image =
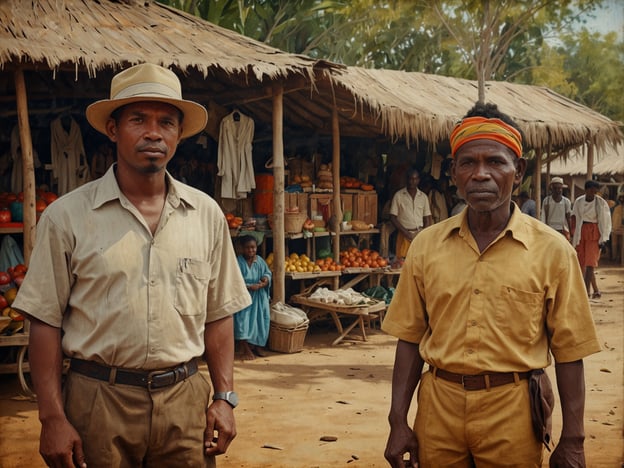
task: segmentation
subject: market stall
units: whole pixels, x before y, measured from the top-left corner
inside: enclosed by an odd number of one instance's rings
[[[155,62],[174,69],[181,77],[184,97],[203,103],[209,112],[209,123],[203,133],[180,148],[180,167],[172,167],[176,174],[214,196],[225,211],[241,218],[254,216],[255,189],[248,191],[243,199],[223,197],[221,181],[216,175],[222,121],[250,118],[256,126],[251,141],[255,168],[267,168],[272,176],[270,210],[272,229],[266,236],[274,256],[273,301],[286,301],[286,281],[315,281],[317,272],[286,272],[288,244],[304,233],[287,231],[284,219],[293,197],[284,191],[294,175],[285,158],[296,156],[301,142],[311,151],[301,157],[311,164],[310,178],[324,182],[323,192],[311,191],[295,195],[297,206],[304,205],[311,222],[323,221],[326,234],[314,231],[306,240],[305,252],[313,258],[323,237],[330,239],[331,259],[340,266],[342,242],[354,236],[371,244],[380,241],[380,208],[389,195],[386,157],[427,167],[433,151],[444,153],[452,125],[474,103],[475,83],[468,80],[385,70],[366,70],[288,54],[153,1],[133,4],[109,1],[69,0],[61,3],[50,0],[27,3],[11,0],[0,4],[0,58],[1,96],[9,109],[0,113],[1,129],[17,127],[23,153],[24,219],[22,239],[25,257],[29,258],[35,235],[37,174],[52,183],[52,167],[35,168],[33,145],[43,157],[50,149],[45,137],[53,120],[69,113],[85,133],[89,131],[83,111],[92,101],[106,97],[111,77],[118,70],[139,62]],[[598,152],[606,143],[617,144],[623,139],[616,123],[545,88],[489,82],[487,99],[497,103],[519,122],[528,137],[526,146],[547,158],[567,147],[585,145],[589,140]],[[96,143],[104,143],[93,133],[86,133],[88,160],[93,164]],[[349,279],[349,271],[335,270],[328,275],[335,289]],[[356,220],[373,226],[369,229],[346,231],[341,223]],[[343,186],[344,177],[362,178],[359,188]],[[361,273],[379,279],[379,271],[372,267]],[[323,158],[315,158],[319,146],[324,145]],[[5,341],[0,337],[0,346],[13,346]],[[456,91],[451,97],[447,91],[452,86]]]

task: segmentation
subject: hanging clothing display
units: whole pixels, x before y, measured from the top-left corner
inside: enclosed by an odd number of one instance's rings
[[[254,121],[236,110],[222,119],[220,126],[218,150],[218,176],[222,176],[221,185],[221,198],[237,199],[246,198],[248,193],[255,188],[255,180],[252,156],[252,144],[254,133]]]
[[[70,116],[59,117],[51,122],[51,152],[52,176],[57,182],[57,191],[60,196],[82,185],[90,180],[90,172],[88,163],[85,152],[80,128],[76,121]],[[65,119],[66,126],[62,125]]]
[[[19,193],[23,191],[23,166],[22,159],[21,142],[19,132],[19,126],[15,125],[12,130],[11,135],[10,152],[12,161],[11,184],[11,191],[14,193]],[[42,167],[36,151],[33,147],[33,159],[34,167],[37,168]]]

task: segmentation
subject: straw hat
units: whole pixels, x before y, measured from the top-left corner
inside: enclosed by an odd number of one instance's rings
[[[129,68],[112,77],[110,99],[97,101],[86,108],[86,118],[92,126],[101,133],[106,134],[106,124],[113,111],[121,106],[136,102],[147,101],[154,101],[168,103],[178,108],[184,114],[182,138],[192,136],[205,128],[208,119],[206,110],[203,106],[195,102],[182,99],[181,85],[177,76],[170,70],[154,64],[144,63]]]

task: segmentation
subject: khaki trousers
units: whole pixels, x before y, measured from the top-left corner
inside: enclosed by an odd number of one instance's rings
[[[542,467],[542,446],[535,436],[532,428],[528,386],[528,380],[521,380],[518,385],[514,383],[493,388],[489,390],[466,391],[460,385],[437,378],[430,372],[426,372],[422,377],[418,393],[418,407],[414,429],[419,443],[419,468],[438,467]]]
[[[70,371],[64,388],[66,413],[69,420],[76,429],[82,439],[86,462],[89,468],[110,467],[216,467],[214,457],[204,457],[204,431],[206,427],[205,410],[209,404],[210,386],[205,370],[201,368],[199,372],[176,385],[150,391],[145,388],[118,384],[114,385]]]

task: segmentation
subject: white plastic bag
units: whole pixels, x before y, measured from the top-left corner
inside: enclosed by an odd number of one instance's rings
[[[295,328],[308,323],[309,321],[307,315],[303,310],[280,302],[271,305],[270,320],[280,326],[287,328]]]

